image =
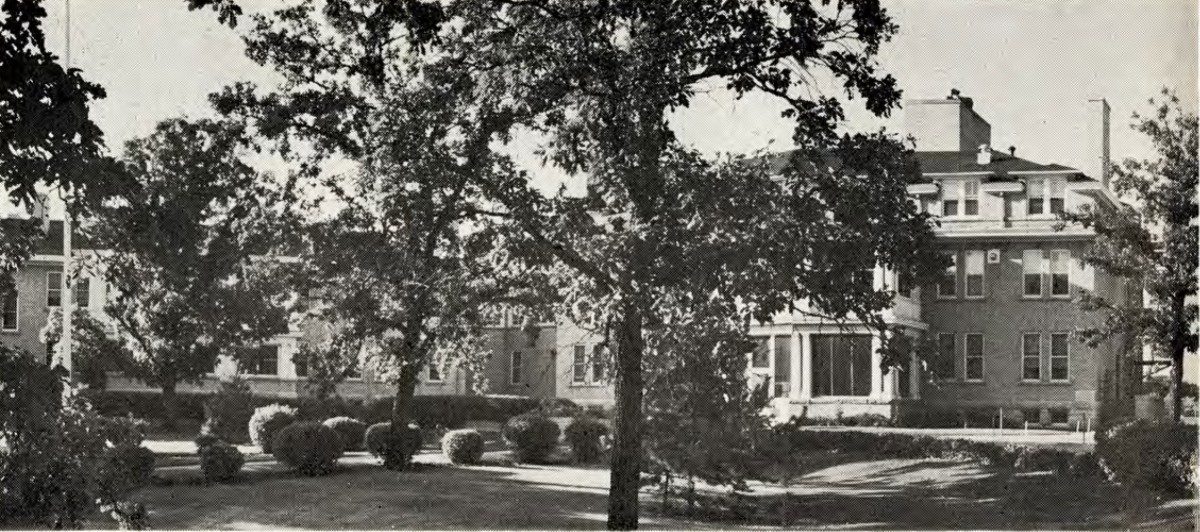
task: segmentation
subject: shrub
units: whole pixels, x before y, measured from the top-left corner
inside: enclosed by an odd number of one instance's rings
[[[203,432],[196,436],[194,440],[198,453],[203,451],[206,447],[219,443],[224,443],[217,435],[209,433]]]
[[[324,420],[336,417],[347,417],[361,420],[364,416],[364,409],[361,401],[348,400],[339,396],[323,398],[304,396],[295,401],[295,405],[298,411],[297,418],[305,420]]]
[[[106,449],[99,473],[99,486],[103,498],[110,500],[118,500],[122,498],[128,493],[148,483],[154,471],[155,459],[154,453],[145,447],[130,445],[122,445]]]
[[[412,458],[420,449],[423,443],[420,429],[410,425],[398,431],[392,431],[392,423],[378,423],[368,427],[364,438],[367,451],[374,456],[382,461],[385,468],[398,470],[405,468],[410,462]]]
[[[447,432],[443,437],[441,442],[443,454],[454,464],[476,464],[481,460],[484,450],[484,439],[478,431],[471,429],[460,429]]]
[[[313,476],[325,474],[332,470],[343,452],[341,439],[334,430],[316,422],[297,422],[281,429],[274,436],[271,446],[274,457],[280,462],[306,475]]]
[[[520,462],[533,463],[544,463],[557,445],[561,430],[556,423],[538,413],[528,413],[510,418],[503,428],[503,437],[510,445],[514,447],[516,459]]]
[[[1196,481],[1192,476],[1190,466],[1195,457],[1197,445],[1197,428],[1174,423],[1137,420],[1117,425],[1100,435],[1096,447],[1096,452],[1109,479],[1129,488],[1142,489],[1154,489],[1174,494],[1187,494]]]
[[[116,447],[123,446],[140,446],[144,441],[149,424],[144,420],[127,415],[120,417],[105,417],[101,418],[103,434],[109,445]]]
[[[442,395],[438,396],[413,396],[410,410],[412,422],[422,427],[431,427],[461,428],[467,421],[490,421],[502,424],[511,417],[539,407],[540,402],[536,399],[519,396],[485,395]],[[391,421],[393,398],[385,397],[371,401],[365,405],[362,420],[371,424]]]
[[[338,433],[341,438],[345,449],[349,451],[363,450],[365,432],[367,428],[366,424],[353,418],[342,416],[327,419],[322,423]]]
[[[574,459],[581,463],[590,463],[599,460],[603,454],[603,437],[607,435],[609,431],[607,425],[591,417],[584,416],[575,418],[567,426],[565,430],[565,438],[570,445]]]
[[[162,403],[161,394],[155,391],[131,392],[88,389],[81,392],[96,411],[104,416],[117,417],[133,416],[131,417],[149,420],[159,419],[162,414]],[[206,394],[186,393],[177,393],[176,398],[176,417],[180,419],[194,420],[202,423],[206,417],[205,402],[210,396]]]
[[[226,482],[236,477],[244,464],[244,455],[234,446],[223,442],[217,441],[200,449],[200,466],[203,476],[207,481]]]
[[[245,443],[248,438],[247,427],[250,419],[254,412],[254,400],[246,383],[237,378],[233,380],[222,382],[220,390],[207,398],[204,403],[205,417],[204,431],[217,435],[224,441],[235,443]]]
[[[271,443],[275,433],[295,422],[297,413],[295,408],[280,404],[273,404],[255,409],[248,422],[248,430],[252,442],[260,447],[264,453],[272,453]]]

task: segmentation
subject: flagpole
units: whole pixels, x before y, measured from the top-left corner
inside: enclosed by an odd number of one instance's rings
[[[71,279],[73,264],[72,238],[73,234],[70,201],[70,192],[68,187],[62,196],[64,204],[63,233],[63,286],[61,302],[62,306],[62,332],[60,342],[61,363],[69,376],[73,376],[73,333],[74,283]],[[70,0],[65,0],[65,62],[68,73],[71,67],[70,10]]]

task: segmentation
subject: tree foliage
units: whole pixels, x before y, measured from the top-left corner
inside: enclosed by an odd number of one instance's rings
[[[131,371],[133,358],[132,353],[120,338],[112,334],[107,326],[86,310],[75,310],[72,322],[72,359],[77,380],[93,389],[103,390],[107,384],[107,371]],[[42,343],[48,346],[57,346],[62,334],[62,312],[60,307],[51,310],[46,323],[39,333],[39,337]]]
[[[1140,294],[1121,300],[1088,293],[1081,298],[1081,309],[1101,316],[1099,325],[1081,330],[1083,340],[1094,345],[1118,335],[1127,335],[1139,340],[1128,344],[1136,351],[1128,355],[1141,359],[1141,345],[1150,345],[1156,353],[1172,361],[1172,414],[1177,421],[1181,411],[1181,394],[1184,354],[1197,350],[1197,336],[1194,324],[1197,318],[1197,270],[1200,258],[1195,220],[1197,215],[1198,131],[1196,114],[1185,110],[1175,94],[1164,88],[1161,99],[1148,101],[1153,109],[1150,115],[1134,114],[1131,128],[1147,136],[1156,150],[1156,158],[1145,160],[1127,159],[1113,167],[1112,189],[1119,197],[1131,203],[1099,208],[1086,206],[1078,212],[1065,214],[1064,219],[1093,229],[1098,236],[1084,258],[1087,263],[1148,293],[1152,301],[1144,306]]]
[[[105,307],[135,357],[131,375],[162,388],[169,404],[177,383],[197,380],[213,370],[219,355],[239,356],[239,349],[256,344],[288,330],[287,294],[272,253],[280,242],[280,229],[272,212],[272,203],[278,195],[263,178],[241,160],[249,144],[240,129],[218,121],[174,119],[161,122],[150,136],[128,142],[123,163],[140,184],[127,189],[96,210],[86,229],[98,249],[107,250],[100,258],[112,295]]]

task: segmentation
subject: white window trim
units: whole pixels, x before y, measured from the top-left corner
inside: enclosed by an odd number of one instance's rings
[[[509,356],[510,360],[509,375],[509,385],[516,385],[523,384],[523,376],[524,357],[522,351],[512,351]],[[514,364],[514,359],[519,359],[520,364]]]
[[[20,302],[20,290],[14,290],[15,308],[14,317],[15,326],[12,328],[5,327],[3,323],[3,301],[0,301],[0,332],[11,333],[19,332],[20,328],[21,307]]]
[[[753,336],[751,337],[755,344],[754,348],[749,354],[749,367],[752,372],[757,373],[770,373],[773,365],[772,358],[774,354],[772,350],[772,336]],[[755,366],[754,356],[758,348],[758,342],[760,339],[765,340],[765,346],[767,354],[767,363],[763,366]]]
[[[963,381],[970,383],[981,383],[985,381],[986,375],[986,356],[985,339],[982,333],[972,333],[963,333]],[[981,378],[969,378],[968,373],[969,369],[968,360],[970,358],[969,340],[971,336],[978,336],[980,340],[980,346],[981,350],[979,358],[980,362],[981,374]]]
[[[981,181],[977,179],[968,179],[960,181],[959,185],[960,199],[960,213],[959,217],[969,219],[974,219],[982,216],[982,203],[980,199],[980,189]],[[966,214],[966,204],[968,199],[966,187],[968,183],[975,183],[975,193],[974,198],[976,206],[976,214]]]
[[[575,344],[571,346],[571,384],[574,386],[585,386],[589,384],[589,374],[591,369],[587,355],[587,347],[583,344]],[[583,359],[581,363],[583,368],[583,379],[577,379],[576,368],[579,364],[576,359],[576,353],[581,351],[583,355]]]
[[[1070,333],[1064,332],[1054,332],[1050,334],[1048,360],[1048,375],[1050,382],[1057,383],[1067,383],[1071,382],[1071,338]],[[1060,379],[1055,379],[1053,373],[1053,362],[1055,358],[1066,358],[1067,377]],[[1065,357],[1055,357],[1053,350],[1053,342],[1054,336],[1062,335],[1066,337],[1066,353]]]
[[[604,364],[604,359],[601,354],[600,344],[595,344],[591,346],[591,354],[592,358],[587,365],[587,377],[591,384],[595,386],[599,386],[607,379],[608,375],[607,367]],[[596,368],[600,368],[602,374],[597,379]]]
[[[959,252],[957,250],[943,254],[952,256],[952,266],[954,269],[954,274],[955,278],[954,285],[957,293],[948,295],[942,293],[942,284],[940,276],[935,286],[936,298],[940,300],[953,300],[958,299],[959,295],[957,292],[958,285],[960,281],[959,278],[959,259],[958,261]],[[945,275],[945,269],[940,275]]]
[[[1069,249],[1055,249],[1049,251],[1049,264],[1043,267],[1048,271],[1047,280],[1049,285],[1048,296],[1052,299],[1071,299],[1071,283],[1072,255]],[[1057,272],[1054,271],[1054,256],[1059,253],[1066,254],[1065,267],[1065,273],[1067,277],[1066,284],[1067,290],[1066,294],[1055,294],[1053,290],[1053,277]]]
[[[943,192],[938,197],[938,204],[939,216],[948,220],[953,220],[965,218],[972,218],[975,216],[968,216],[964,215],[965,207],[965,189],[963,180],[957,180],[954,182],[949,182],[943,181],[941,189]],[[953,199],[956,205],[956,213],[948,215],[945,211],[945,204],[949,199]],[[954,198],[949,198],[944,192],[951,186],[955,187],[957,194]]]
[[[969,250],[965,252],[963,281],[963,295],[965,299],[974,300],[978,300],[985,299],[987,292],[986,285],[987,279],[986,274],[987,254],[986,250]],[[981,266],[982,270],[978,275],[981,277],[980,290],[980,294],[976,295],[971,295],[969,291],[969,285],[968,278],[972,275],[969,270],[970,266],[970,262],[969,258],[972,253],[979,253],[982,258]]]
[[[92,286],[91,279],[90,277],[82,276],[77,277],[75,284],[70,288],[74,291],[73,293],[72,302],[75,309],[90,309],[90,298]],[[85,298],[80,298],[79,290],[81,286],[81,281],[87,283],[87,289],[84,294]]]
[[[1043,375],[1042,368],[1043,364],[1042,359],[1042,347],[1043,341],[1041,333],[1032,333],[1026,332],[1021,334],[1021,363],[1020,367],[1021,377],[1021,382],[1026,383],[1032,383],[1041,382]],[[1030,379],[1025,377],[1025,361],[1027,357],[1025,338],[1029,336],[1036,336],[1038,339],[1038,379]]]
[[[279,367],[281,354],[282,350],[280,345],[271,343],[258,346],[255,348],[275,347],[275,366],[273,371],[269,373],[250,373],[247,368],[243,368],[241,360],[235,360],[236,370],[237,375],[249,377],[281,377]]]
[[[46,282],[47,286],[46,291],[46,308],[60,308],[61,306],[63,289],[62,272],[48,271],[46,275]],[[50,304],[50,292],[55,289],[58,293],[59,304],[55,305]],[[55,283],[51,281],[51,277],[58,274],[59,278],[59,282]]]
[[[436,366],[432,363],[426,365],[425,372],[425,382],[429,384],[443,384],[445,381],[445,377],[440,367]],[[438,378],[433,378],[432,372],[436,367],[438,371]]]
[[[1022,264],[1021,289],[1022,299],[1031,300],[1043,299],[1047,291],[1046,282],[1047,281],[1045,273],[1048,267],[1047,260],[1044,250],[1038,249],[1041,254],[1040,262],[1037,274],[1039,278],[1039,293],[1035,295],[1028,294],[1026,291],[1025,280],[1025,275],[1033,275],[1027,271],[1026,254],[1022,251]]]
[[[1025,216],[1031,219],[1037,219],[1041,218],[1050,219],[1056,217],[1050,213],[1049,188],[1049,179],[1045,178],[1037,178],[1026,181],[1026,201]],[[1030,181],[1036,181],[1040,183],[1041,193],[1042,213],[1031,213],[1029,207],[1032,203],[1033,197],[1029,192],[1031,185]]]

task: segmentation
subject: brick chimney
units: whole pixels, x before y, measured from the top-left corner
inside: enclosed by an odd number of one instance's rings
[[[1105,188],[1109,188],[1111,159],[1110,154],[1110,108],[1105,99],[1101,98],[1087,100],[1088,112],[1086,135],[1086,163],[1083,169],[1086,175],[1101,182]]]
[[[991,126],[973,108],[973,100],[960,94],[958,90],[952,90],[951,95],[943,99],[918,99],[904,101],[905,118],[904,122],[906,133],[916,138],[916,150],[925,152],[940,151],[967,153],[975,153],[980,145],[990,145]]]

